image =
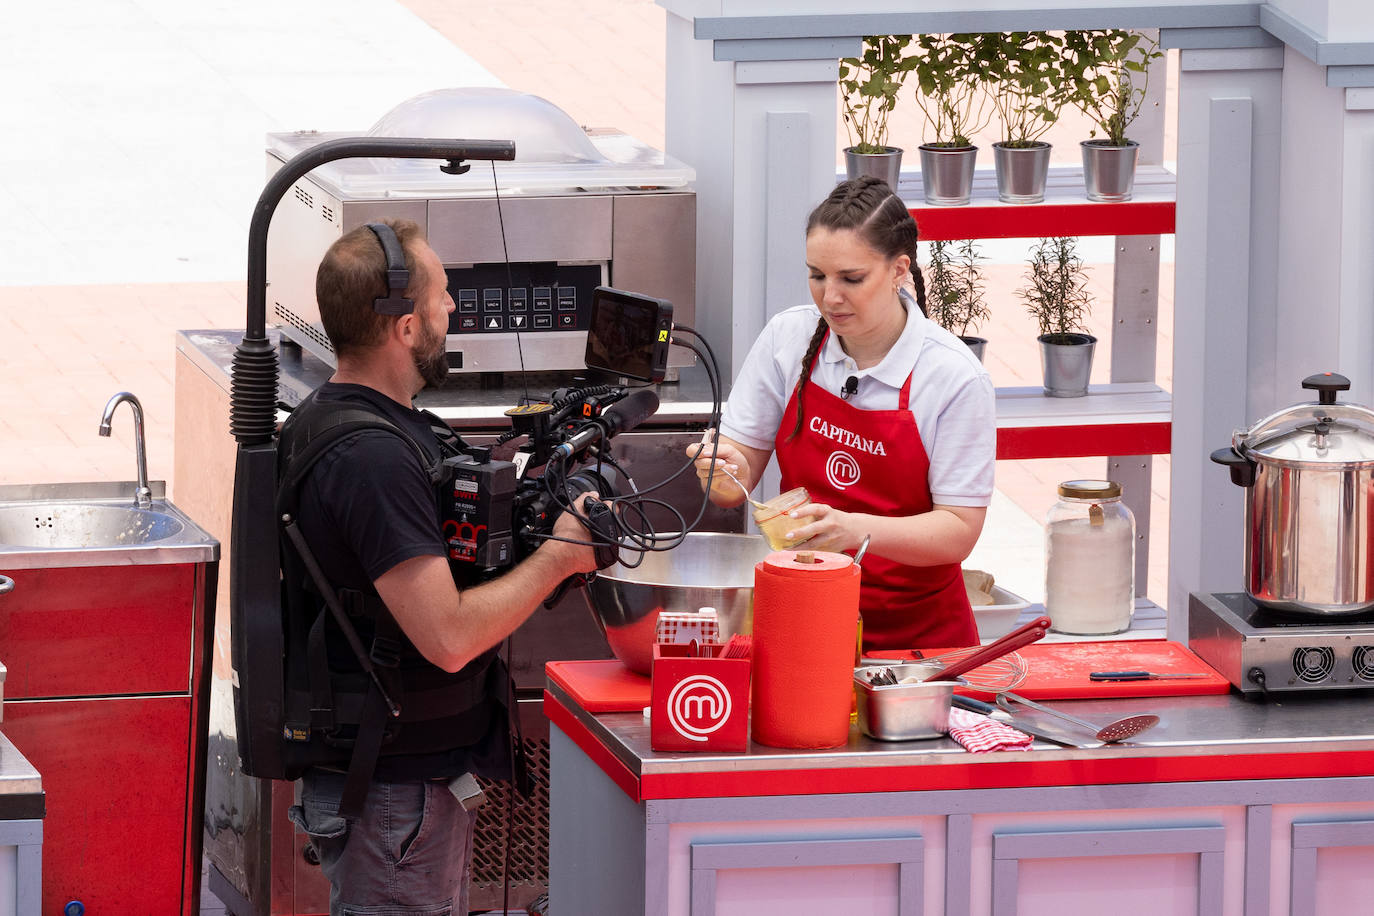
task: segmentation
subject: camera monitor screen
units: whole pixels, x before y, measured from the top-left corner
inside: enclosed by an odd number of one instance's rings
[[[669,301],[602,286],[594,291],[585,357],[585,366],[627,378],[650,382],[662,381],[666,372],[667,356],[672,327],[672,305]]]

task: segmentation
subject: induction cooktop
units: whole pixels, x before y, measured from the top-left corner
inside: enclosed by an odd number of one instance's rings
[[[1336,618],[1297,615],[1261,607],[1243,593],[1193,593],[1189,601],[1189,648],[1246,694],[1317,690],[1374,688],[1374,612]]]

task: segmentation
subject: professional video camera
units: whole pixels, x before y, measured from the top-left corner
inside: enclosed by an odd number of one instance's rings
[[[456,449],[462,453],[444,461],[452,485],[440,508],[449,557],[461,576],[474,580],[519,562],[551,535],[554,520],[586,491],[596,498],[587,502],[583,523],[596,550],[599,569],[615,564],[626,530],[621,514],[603,501],[633,495],[605,445],[613,436],[636,427],[656,412],[660,400],[652,389],[595,385],[557,390],[545,401],[523,404],[506,411],[512,428],[498,439],[497,445],[524,437],[512,460],[494,459],[492,446],[472,446],[459,439]],[[648,383],[663,380],[671,329],[671,302],[604,287],[596,288],[586,354],[587,367]],[[471,564],[465,576],[463,564]]]

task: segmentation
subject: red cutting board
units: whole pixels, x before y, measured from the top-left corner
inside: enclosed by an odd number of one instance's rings
[[[546,662],[546,675],[568,693],[572,699],[589,712],[638,712],[650,705],[651,691],[651,678],[630,671],[617,659],[601,660],[574,660]]]
[[[1182,644],[1165,640],[1124,640],[1114,641],[1035,643],[1017,650],[1027,664],[1027,678],[1013,692],[1034,699],[1062,699],[1223,694],[1230,690],[1230,683]],[[1160,679],[1118,682],[1099,682],[1088,679],[1092,671],[1144,670],[1156,673],[1200,673],[1207,676],[1200,678]],[[960,690],[976,696],[985,696],[984,691]],[[969,675],[976,679],[976,670]]]
[[[1182,644],[1164,640],[1126,640],[1116,641],[1044,643],[1032,644],[1017,650],[1027,664],[1027,679],[1012,692],[1037,700],[1226,694],[1232,685]],[[584,708],[593,713],[639,711],[650,704],[651,679],[628,670],[618,659],[557,661],[546,663],[546,674]],[[1157,673],[1202,673],[1206,677],[1120,682],[1093,682],[1087,677],[1092,671],[1145,670]],[[989,700],[991,692],[962,687],[958,692]],[[951,650],[934,649],[923,652],[929,658]],[[882,653],[895,658],[902,653]]]

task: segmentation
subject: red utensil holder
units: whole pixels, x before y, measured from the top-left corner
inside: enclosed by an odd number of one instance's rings
[[[722,751],[742,752],[747,749],[751,663],[749,658],[717,658],[724,646],[716,644],[700,645],[698,657],[689,657],[690,646],[679,644],[655,643],[652,671],[650,726],[652,750],[679,752]]]

